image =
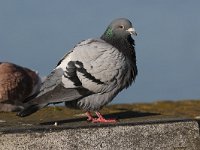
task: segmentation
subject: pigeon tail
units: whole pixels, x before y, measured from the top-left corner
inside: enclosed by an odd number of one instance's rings
[[[18,113],[17,112],[17,116],[24,117],[28,116],[37,111],[43,107],[47,105],[43,105],[39,104],[41,105],[37,104],[32,104],[28,106],[24,109]]]
[[[61,85],[57,85],[57,87],[50,91],[38,97],[37,97],[26,103],[25,104],[25,108],[20,112],[17,115],[21,117],[25,117],[32,114],[33,113],[46,106],[50,104],[54,104],[59,103],[66,101],[72,101],[80,99],[91,94],[92,92],[86,89],[82,88],[71,89],[67,89]]]

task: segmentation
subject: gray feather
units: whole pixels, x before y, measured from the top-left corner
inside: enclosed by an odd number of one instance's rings
[[[57,85],[54,89],[36,98],[29,102],[29,103],[36,104],[45,104],[58,103],[66,101],[70,101],[79,99],[91,94],[92,94],[92,92],[84,88],[71,88],[73,89],[67,88],[67,89],[65,88],[61,85]]]
[[[39,94],[36,96],[38,97],[54,89],[57,85],[61,84],[61,78],[63,74],[63,70],[61,69],[55,69],[50,73],[52,74],[48,75],[44,82],[43,82],[41,87],[40,90]]]

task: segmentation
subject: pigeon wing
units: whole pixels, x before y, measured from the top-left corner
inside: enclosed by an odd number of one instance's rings
[[[81,86],[85,88],[94,93],[99,93],[101,94],[113,90],[116,86],[120,86],[119,83],[124,74],[126,74],[127,69],[126,60],[123,54],[119,52],[116,48],[102,40],[98,39],[89,39],[80,43],[67,55],[63,59],[57,67],[57,69],[61,68],[64,72],[62,78],[62,82],[65,88],[70,88],[78,86]]]

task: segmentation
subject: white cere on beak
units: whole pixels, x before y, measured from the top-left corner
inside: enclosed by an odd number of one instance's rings
[[[134,35],[137,36],[137,34],[134,28],[130,28],[125,31],[129,32],[129,33]]]

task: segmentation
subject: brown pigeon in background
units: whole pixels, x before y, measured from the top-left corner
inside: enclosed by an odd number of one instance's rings
[[[0,111],[10,112],[15,111],[20,111],[23,107],[23,101],[24,101],[34,95],[39,91],[41,84],[41,80],[37,73],[27,68],[22,67],[12,63],[4,62],[0,62]]]

